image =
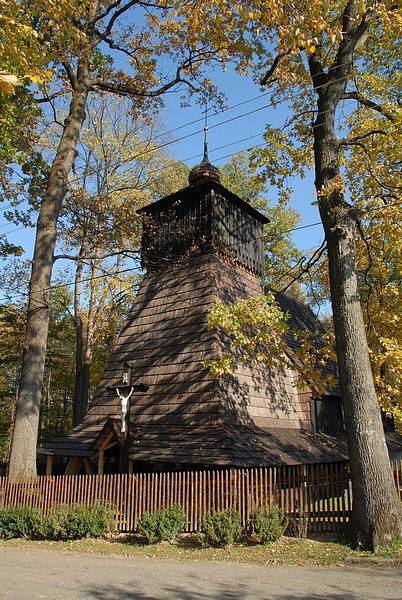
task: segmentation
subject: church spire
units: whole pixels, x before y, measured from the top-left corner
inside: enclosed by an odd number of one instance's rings
[[[206,106],[205,110],[204,125],[204,152],[203,159],[201,164],[210,163],[208,155],[208,115],[208,110]]]
[[[189,182],[190,186],[198,185],[210,181],[214,181],[220,183],[221,177],[218,168],[212,165],[209,160],[208,153],[208,110],[206,106],[205,110],[204,127],[204,151],[203,158],[200,164],[193,167],[189,174]]]

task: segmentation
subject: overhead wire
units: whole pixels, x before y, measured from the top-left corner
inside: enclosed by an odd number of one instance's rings
[[[265,131],[249,136],[210,150],[211,153],[224,148],[264,135]],[[197,153],[199,154],[179,160],[173,164],[164,168],[164,172],[177,169],[177,162],[185,162],[196,158],[202,156],[202,153]],[[218,161],[229,158],[247,150],[248,149],[241,149],[241,150],[218,157],[214,160]],[[11,230],[0,233],[0,237],[8,235],[28,228],[23,226]],[[161,178],[156,178],[153,180],[147,181],[145,185],[150,186],[159,182]],[[160,173],[160,168],[149,171],[150,174],[156,173]],[[256,148],[264,146],[264,142],[253,146],[253,148]],[[314,129],[318,125],[310,125],[308,129]],[[325,111],[321,111],[316,115],[329,112],[326,110]],[[113,190],[109,193],[115,193],[122,190]],[[340,120],[337,118],[336,122]],[[204,130],[200,130],[201,133]]]
[[[100,279],[107,277],[111,277],[125,273],[138,270],[137,266],[133,267],[130,267],[120,270],[108,273],[106,272],[101,275],[82,279],[80,283],[84,283]],[[46,292],[63,287],[67,287],[76,283],[73,281],[55,284],[46,288],[42,288],[36,291],[36,293],[42,292]],[[283,234],[320,225],[322,225],[321,221],[311,223],[299,226],[280,232]],[[383,209],[401,203],[399,201],[388,205],[373,207],[368,209],[364,212],[370,212]],[[27,296],[29,292],[18,292],[11,295],[7,295],[7,299],[11,299],[22,296]],[[253,239],[258,240],[262,239],[267,240],[265,235]],[[303,252],[316,248],[316,246],[312,247],[314,248],[304,249]],[[234,246],[238,244],[230,244]],[[238,242],[239,244],[243,242]]]
[[[299,98],[299,95],[295,94],[284,97],[280,100],[276,100],[263,106],[219,122],[208,126],[212,129],[268,108],[280,105],[287,101]],[[176,139],[168,141],[154,147],[145,150],[141,153],[132,157],[132,161],[147,154],[168,146],[203,132],[203,129],[199,129]],[[218,115],[266,96],[271,92],[267,92],[218,111],[216,111],[209,116],[214,116]],[[174,132],[196,123],[204,120],[204,116],[157,135],[156,138],[168,135]],[[7,205],[0,208],[0,212],[16,206],[25,201],[16,203]],[[138,147],[150,142],[150,139],[137,144]],[[329,83],[325,83],[316,87],[315,90],[329,85]],[[319,113],[312,108],[311,113],[320,114],[329,111],[322,111]],[[332,80],[331,84],[344,80],[344,78]],[[349,61],[342,64],[347,64]],[[338,65],[337,68],[343,65]]]
[[[264,131],[229,143],[210,150],[211,153],[224,148],[264,135],[265,131]],[[164,168],[164,172],[177,169],[177,162],[185,162],[196,158],[202,156],[202,152],[197,154],[180,160],[178,159],[176,163]],[[229,158],[247,150],[246,148],[216,158],[215,160],[218,161]],[[11,230],[0,233],[0,237],[8,235],[28,228],[23,226]],[[157,183],[161,180],[159,178],[146,182],[147,186]],[[264,146],[264,142],[253,146],[253,148],[256,148]],[[151,174],[160,172],[160,168],[150,171]],[[310,125],[309,128],[311,130],[321,125]],[[328,112],[326,109],[315,114],[322,114]],[[114,190],[110,193],[115,193],[120,190]],[[290,230],[282,233],[287,233],[294,230]],[[339,118],[334,122],[337,122],[341,119]],[[300,229],[304,229],[303,225]],[[204,130],[200,130],[201,133]]]
[[[108,277],[111,277],[125,273],[138,270],[138,266],[135,266],[112,272],[92,277],[82,279],[80,283],[84,283]],[[63,287],[67,287],[75,284],[75,281],[71,281],[58,284],[55,284],[46,288],[36,290],[36,293],[42,292],[46,292]],[[18,292],[6,297],[10,299],[19,296],[24,296],[28,295],[28,292]],[[301,228],[307,228],[315,226],[321,224],[321,222],[317,222],[302,226]],[[280,233],[288,233],[300,229],[300,226],[283,232]],[[256,237],[255,240],[265,239],[266,236]]]
[[[290,100],[298,98],[298,95],[291,95],[258,108],[209,126],[209,130],[227,123],[232,122],[238,119],[260,111],[271,106],[276,106]],[[165,143],[147,150],[140,154],[133,157],[132,160],[139,158],[145,154],[167,146],[202,132],[202,129],[193,132],[182,137]],[[269,95],[269,92],[260,95],[226,108],[221,111],[216,111],[213,115],[221,114],[221,113],[246,104],[262,97]],[[238,143],[261,136],[265,132],[261,132],[216,148],[210,151],[213,152]],[[195,123],[202,121],[202,117],[180,126],[157,136],[166,135],[173,132]],[[286,233],[322,224],[320,222],[304,225],[282,232]],[[135,269],[125,269],[118,272],[97,276],[96,278],[111,276],[133,270]],[[49,287],[38,291],[48,291],[56,287],[72,285],[75,282],[71,282]],[[238,154],[245,150],[242,150],[220,157],[214,160],[220,160]],[[4,236],[26,228],[20,227],[0,234]],[[2,212],[23,202],[10,204],[2,208]],[[328,111],[322,111],[318,112],[313,109],[311,112],[317,116]],[[184,159],[182,162],[193,159],[201,155],[198,154],[192,157]],[[328,85],[328,82],[315,88],[315,90]],[[311,125],[308,129],[313,129],[319,125]],[[340,78],[329,83],[334,83],[345,78]],[[171,166],[171,168],[177,168],[177,164]],[[254,147],[262,146],[264,144],[260,144]],[[17,295],[25,295],[22,292]],[[159,180],[154,180],[155,183]],[[338,65],[337,68],[342,65]]]

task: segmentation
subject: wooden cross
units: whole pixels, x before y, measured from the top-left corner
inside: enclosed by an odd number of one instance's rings
[[[127,414],[129,413],[129,401],[134,391],[135,392],[145,392],[149,389],[148,385],[141,383],[133,385],[131,383],[131,365],[128,363],[124,363],[125,370],[122,377],[122,384],[115,386],[110,386],[106,389],[114,391],[121,401],[121,433],[125,435],[126,431]]]

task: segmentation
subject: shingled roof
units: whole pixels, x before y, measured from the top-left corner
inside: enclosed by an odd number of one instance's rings
[[[117,438],[121,421],[121,403],[114,390],[121,384],[127,363],[131,368],[131,384],[144,383],[148,391],[134,392],[130,400],[129,453],[132,460],[150,463],[172,461],[179,464],[236,465],[288,464],[342,460],[345,456],[344,442],[311,431],[311,391],[297,389],[295,372],[290,368],[271,367],[238,361],[232,374],[217,378],[212,375],[205,361],[219,358],[230,346],[230,339],[222,331],[208,330],[208,312],[217,301],[230,302],[263,294],[259,278],[264,268],[263,226],[267,219],[215,181],[208,181],[185,189],[145,208],[142,260],[146,273],[125,325],[112,352],[107,368],[82,423],[68,432],[55,438],[40,450],[45,454],[90,457],[95,455],[98,442],[110,429]],[[316,328],[318,322],[309,308],[283,295],[277,295],[278,303],[291,317],[290,327]]]
[[[212,376],[203,363],[205,359],[216,358],[222,350],[222,338],[215,332],[207,330],[207,312],[219,300],[227,302],[262,294],[259,280],[243,268],[217,255],[194,255],[184,264],[146,276],[111,356],[108,368],[82,423],[67,433],[57,437],[41,449],[41,453],[68,456],[93,456],[95,443],[107,420],[121,421],[121,403],[110,389],[121,381],[124,363],[130,362],[133,379],[149,385],[148,391],[133,395],[131,406],[131,424],[137,432],[130,451],[132,458],[143,461],[162,460],[162,455],[175,457],[175,462],[188,461],[240,465],[284,462],[289,464],[302,461],[331,460],[344,454],[344,449],[325,436],[300,432],[310,428],[310,393],[296,389],[294,385],[295,375],[289,370],[269,369],[262,365],[238,364],[233,375],[218,379]],[[301,326],[312,318],[306,306],[281,297],[282,305],[293,314]],[[190,452],[192,446],[197,452]]]

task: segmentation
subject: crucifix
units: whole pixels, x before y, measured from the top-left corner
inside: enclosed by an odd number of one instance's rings
[[[126,471],[128,464],[129,438],[129,432],[130,414],[130,400],[134,392],[145,392],[149,389],[148,385],[141,383],[133,384],[131,381],[132,377],[131,370],[131,366],[128,362],[124,362],[124,371],[122,377],[122,383],[115,386],[110,386],[106,389],[110,391],[114,391],[120,400],[121,404],[121,447],[120,470],[122,472]]]

